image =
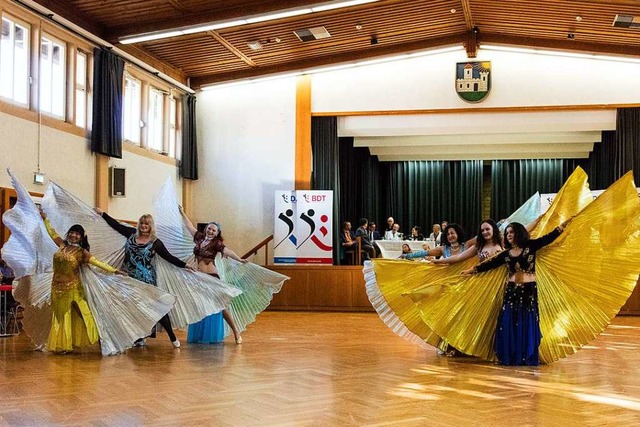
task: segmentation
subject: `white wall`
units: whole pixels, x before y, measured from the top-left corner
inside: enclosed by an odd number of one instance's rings
[[[109,214],[116,218],[136,220],[142,215],[148,213],[153,213],[153,200],[160,188],[168,178],[172,180],[178,201],[182,199],[182,183],[178,176],[178,170],[176,166],[168,164],[123,150],[123,159],[110,158],[109,165],[125,169],[125,183],[126,197],[116,197],[110,198],[109,207]]]
[[[296,82],[294,78],[285,79],[206,91],[198,94],[197,115],[199,159],[199,180],[195,181],[193,193],[194,206],[193,223],[216,220],[222,224],[223,235],[229,247],[240,255],[273,233],[274,191],[282,189],[294,189],[295,142],[295,106]]]
[[[47,180],[53,180],[88,204],[93,205],[95,198],[95,156],[91,153],[88,139],[43,126],[42,125],[40,151],[40,171],[46,174]],[[156,192],[169,176],[173,178],[176,189],[177,197],[181,200],[182,186],[177,177],[177,167],[129,152],[123,150],[123,159],[110,159],[109,166],[126,167],[126,180],[127,198],[111,198],[108,212],[115,217],[134,220],[144,213],[151,212],[153,198]],[[0,187],[11,187],[11,182],[6,171],[7,167],[11,168],[28,190],[43,193],[46,186],[33,184],[33,173],[37,170],[38,158],[38,124],[0,112],[0,167]]]
[[[40,153],[40,171],[46,174],[47,179],[53,180],[82,199],[93,203],[95,191],[95,161],[88,147],[88,139],[43,126],[41,134]],[[42,193],[46,187],[33,184],[33,173],[37,171],[38,159],[38,127],[36,123],[6,114],[0,113],[0,164],[3,168],[0,172],[0,187],[11,187],[11,183],[5,168],[11,168],[28,190]]]
[[[537,54],[496,51],[480,49],[476,61],[491,61],[492,79],[492,90],[485,100],[477,104],[470,104],[459,98],[455,91],[456,63],[468,61],[463,50],[368,66],[317,74],[312,78],[312,112],[320,112],[437,109],[568,105],[638,103],[640,91],[640,63],[618,62]]]

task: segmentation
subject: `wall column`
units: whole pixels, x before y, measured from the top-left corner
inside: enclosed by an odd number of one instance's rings
[[[296,124],[295,173],[295,190],[309,190],[311,187],[311,162],[312,158],[311,141],[311,77],[307,75],[297,77],[296,96]]]
[[[108,211],[109,205],[109,157],[100,154],[96,154],[95,172],[95,196],[94,198],[95,206],[105,211]]]

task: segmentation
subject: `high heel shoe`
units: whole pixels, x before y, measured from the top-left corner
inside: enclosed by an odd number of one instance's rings
[[[241,336],[237,336],[235,339],[235,342],[237,345],[242,344],[243,340]]]

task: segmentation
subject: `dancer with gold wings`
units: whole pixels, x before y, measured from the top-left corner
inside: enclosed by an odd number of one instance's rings
[[[542,236],[571,218],[563,233],[547,246],[540,249],[536,256],[536,271],[541,339],[538,351],[540,363],[549,363],[574,353],[604,329],[626,301],[635,287],[640,269],[637,260],[640,255],[640,203],[630,172],[611,186],[594,201],[588,188],[586,174],[579,167],[569,178],[530,235],[535,238]],[[474,276],[458,276],[459,272],[474,266],[475,261],[471,260],[465,264],[435,271],[434,266],[426,266],[419,272],[401,262],[388,266],[374,263],[366,286],[377,286],[390,308],[409,330],[427,342],[434,336],[444,337],[453,345],[465,353],[492,361],[497,361],[494,344],[498,317],[502,307],[507,275],[506,265]],[[614,237],[608,232],[613,226],[624,231]],[[407,278],[398,280],[406,272]]]

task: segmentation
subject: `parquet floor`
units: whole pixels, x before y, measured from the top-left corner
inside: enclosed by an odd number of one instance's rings
[[[132,349],[122,356],[101,357],[97,348],[76,354],[55,355],[32,351],[26,335],[0,339],[0,425],[107,425],[320,426],[640,426],[640,317],[620,317],[588,347],[577,354],[553,364],[536,368],[507,368],[468,358],[448,358],[415,346],[394,335],[374,314],[265,312],[244,335],[245,343],[237,347],[232,341],[217,345],[186,345],[184,332],[178,334],[184,346],[174,351],[164,333],[145,348]]]

